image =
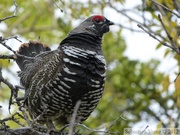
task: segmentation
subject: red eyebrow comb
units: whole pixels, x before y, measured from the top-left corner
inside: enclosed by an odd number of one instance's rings
[[[97,20],[103,21],[104,19],[104,17],[100,15],[95,15],[97,16],[94,16],[92,20],[94,20],[92,21],[99,19]]]

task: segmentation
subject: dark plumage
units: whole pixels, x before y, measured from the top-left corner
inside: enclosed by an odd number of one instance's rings
[[[28,43],[22,45],[17,53],[33,58],[30,59],[17,56],[16,62],[19,66],[21,70],[19,74],[20,79],[21,83],[25,88],[25,105],[29,113],[33,120],[37,119],[37,122],[46,123],[49,128],[52,128],[52,122],[57,120],[62,123],[68,123],[70,120],[75,106],[78,100],[82,101],[81,102],[77,115],[76,122],[81,122],[87,119],[91,113],[96,107],[98,103],[102,96],[106,74],[106,63],[104,57],[102,53],[101,45],[102,39],[103,34],[109,31],[109,26],[114,24],[108,20],[104,17],[99,15],[94,16],[90,17],[80,24],[80,25],[70,32],[68,36],[62,41],[57,49],[52,51],[44,45],[38,42],[31,41]]]

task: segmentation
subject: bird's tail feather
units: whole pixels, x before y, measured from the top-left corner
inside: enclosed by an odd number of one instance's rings
[[[45,45],[39,42],[35,41],[29,41],[29,43],[26,43],[22,44],[17,52],[17,53],[21,55],[19,57],[18,55],[14,57],[16,57],[16,62],[20,69],[23,70],[26,62],[32,60],[27,58],[30,57],[34,57],[39,54],[46,51],[50,51],[51,49]],[[22,57],[25,56],[27,57]]]

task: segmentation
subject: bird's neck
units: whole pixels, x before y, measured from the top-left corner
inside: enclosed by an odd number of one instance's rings
[[[60,47],[65,46],[72,46],[83,49],[88,50],[92,50],[92,51],[94,50],[99,51],[97,50],[101,51],[102,37],[96,35],[92,35],[87,33],[79,33],[77,34],[73,34],[69,35],[60,43]]]

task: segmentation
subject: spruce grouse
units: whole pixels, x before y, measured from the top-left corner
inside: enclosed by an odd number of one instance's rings
[[[68,35],[60,44],[56,50],[52,50],[45,45],[39,42],[31,41],[27,43],[22,44],[18,51],[19,54],[27,56],[26,57],[16,56],[16,62],[20,68],[19,76],[21,84],[25,87],[25,105],[32,119],[40,123],[45,123],[51,129],[53,124],[56,121],[63,123],[68,123],[71,119],[75,105],[76,105],[77,101],[81,101],[77,114],[76,122],[81,122],[87,119],[96,107],[103,94],[105,80],[106,74],[106,62],[103,55],[102,50],[102,40],[103,34],[109,31],[109,26],[115,24],[103,16],[99,15],[95,15],[88,18],[84,21],[77,27],[71,31]]]

